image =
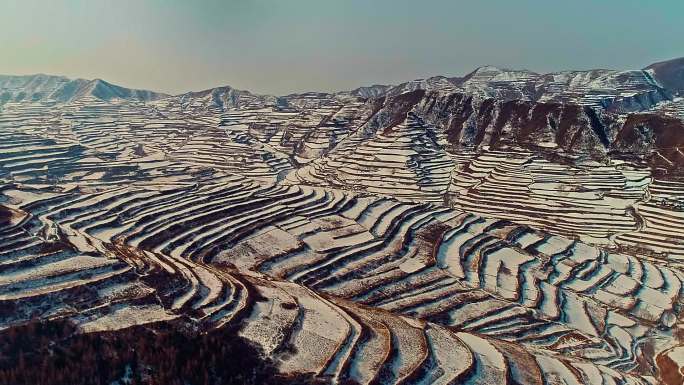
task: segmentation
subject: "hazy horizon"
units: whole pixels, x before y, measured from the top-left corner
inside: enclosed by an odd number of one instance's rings
[[[304,0],[286,2],[271,0],[249,0],[188,2],[152,0],[139,3],[131,0],[113,2],[72,0],[44,1],[8,0],[0,9],[0,22],[6,29],[0,40],[6,54],[0,65],[0,74],[23,75],[40,73],[90,79],[100,78],[118,85],[175,94],[226,85],[255,92],[279,95],[304,91],[339,91],[375,84],[390,84],[437,75],[461,76],[484,64],[540,72],[591,68],[637,69],[658,61],[684,56],[684,47],[674,47],[673,41],[684,32],[680,17],[684,12],[684,3],[670,0],[645,5],[636,1],[605,1],[598,4],[585,0],[564,4],[535,1],[481,1],[476,4],[439,0],[416,3],[403,0],[366,2],[359,0],[340,2]]]

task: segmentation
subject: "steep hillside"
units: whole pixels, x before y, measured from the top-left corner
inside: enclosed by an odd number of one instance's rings
[[[586,154],[599,160],[611,156],[612,151],[629,152],[636,157],[659,155],[652,159],[657,167],[670,173],[680,173],[678,162],[684,129],[684,120],[653,113],[629,114],[618,114],[578,104],[554,102],[536,102],[525,100],[502,100],[495,98],[480,99],[469,93],[449,93],[434,91],[417,90],[396,97],[388,96],[368,102],[375,109],[361,130],[365,132],[378,132],[390,130],[411,114],[434,126],[434,133],[445,136],[447,148],[451,150],[516,147],[545,152],[553,151],[557,154]]]

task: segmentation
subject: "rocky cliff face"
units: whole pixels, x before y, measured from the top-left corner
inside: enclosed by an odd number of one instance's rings
[[[651,164],[659,173],[674,174],[682,174],[684,165],[684,122],[676,118],[655,114],[635,114],[629,116],[625,121],[611,147],[616,151],[633,156],[646,156]]]
[[[606,152],[618,130],[616,117],[611,114],[599,112],[589,107],[574,104],[544,103],[521,100],[502,101],[491,98],[482,99],[466,93],[446,93],[417,90],[394,97],[389,97],[369,102],[376,107],[365,128],[370,131],[389,130],[405,119],[408,112],[413,113],[446,133],[449,144],[453,146],[474,148],[486,146],[519,145],[527,147],[559,148],[568,151],[584,151],[590,148],[598,148]]]
[[[521,147],[534,150],[556,149],[569,154],[586,154],[600,158],[609,156],[614,152],[621,153],[630,152],[636,156],[648,156],[655,166],[669,172],[677,172],[682,156],[680,148],[684,147],[684,123],[678,119],[657,114],[637,114],[623,115],[579,104],[517,100],[504,101],[491,98],[482,99],[467,93],[446,93],[434,91],[417,90],[393,97],[389,96],[367,102],[371,105],[371,116],[364,127],[366,134],[388,131],[405,120],[409,113],[415,115],[445,134],[451,149]]]

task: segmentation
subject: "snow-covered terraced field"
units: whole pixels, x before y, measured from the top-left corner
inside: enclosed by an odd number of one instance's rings
[[[409,116],[403,123],[381,133],[369,140],[359,135],[351,136],[339,144],[337,148],[327,156],[317,159],[310,164],[289,174],[285,181],[289,183],[304,183],[318,185],[342,186],[347,189],[393,196],[399,198],[420,201],[441,201],[448,187],[450,174],[453,167],[452,160],[439,144],[434,132],[415,116]]]
[[[6,102],[0,111],[0,329],[39,319],[69,319],[85,334],[162,321],[186,322],[203,331],[232,327],[274,361],[283,375],[308,374],[336,384],[658,384],[664,376],[657,357],[670,357],[681,347],[684,268],[684,180],[675,173],[652,167],[647,156],[614,156],[612,147],[578,153],[562,148],[542,134],[535,147],[508,139],[498,145],[459,145],[453,129],[460,124],[460,137],[495,137],[519,122],[496,116],[499,133],[476,131],[487,111],[469,112],[462,122],[458,110],[450,116],[420,116],[432,106],[416,107],[425,94],[415,91],[436,84],[443,93],[453,91],[445,77],[404,85],[410,93],[369,100],[349,94],[306,93],[272,98],[226,87],[152,100],[104,100],[91,95],[68,101]],[[484,68],[463,83],[476,91],[484,78],[498,92],[520,91],[538,75]],[[624,95],[653,83],[643,72],[605,72],[587,84],[624,80],[610,95]],[[544,92],[551,92],[579,74],[564,74]],[[580,87],[572,90],[590,106],[592,94]],[[596,122],[577,137],[599,129]]]
[[[426,321],[483,337],[466,337],[466,343],[487,338],[551,356],[560,350],[567,357],[594,363],[624,375],[635,369],[645,357],[642,351],[667,335],[662,333],[676,323],[683,274],[661,262],[615,253],[502,220],[487,219],[446,207],[310,187],[257,184],[241,178],[228,182],[158,187],[134,186],[89,193],[77,191],[55,192],[40,200],[16,187],[6,192],[16,209],[31,213],[35,225],[20,227],[24,237],[55,239],[89,255],[56,259],[48,257],[29,257],[20,251],[33,244],[17,237],[22,249],[10,245],[4,255],[8,268],[0,280],[7,293],[4,300],[19,299],[8,294],[19,289],[22,297],[42,296],[133,271],[143,277],[130,277],[141,286],[135,292],[149,292],[169,274],[180,277],[184,283],[168,290],[160,304],[146,304],[141,313],[166,318],[186,314],[213,327],[224,325],[249,298],[247,289],[239,296],[239,285],[225,269],[282,280],[302,306],[306,292],[314,301],[336,301],[388,312],[362,316],[381,323],[385,313],[417,320],[404,326],[399,319],[386,327],[409,331]],[[291,334],[303,357],[283,359],[283,371],[299,372],[320,360],[317,373],[339,375],[340,368],[330,369],[332,357],[320,357],[320,349],[347,356],[355,349],[342,346],[358,339],[362,332],[353,315],[320,315],[321,308],[310,308],[314,331]],[[426,349],[407,346],[394,369],[377,370],[395,382],[426,365],[427,354],[445,354]],[[333,340],[325,332],[333,324],[350,324],[351,329]],[[144,279],[152,263],[164,276]],[[418,344],[414,337],[398,338],[398,346]],[[415,360],[415,368],[403,374],[404,360]],[[30,270],[8,267],[17,261],[28,264]],[[87,330],[99,327],[92,316],[87,318]],[[327,338],[316,343],[307,339],[322,334]],[[49,307],[42,316],[58,311]],[[248,336],[256,326],[246,326]],[[302,349],[317,346],[310,354]]]
[[[166,236],[133,237],[172,220],[179,230],[200,228],[211,222],[214,213],[200,202],[216,202],[213,206],[226,207],[219,197],[227,191],[250,190],[248,185],[200,185],[195,205],[200,215],[189,216],[177,208],[190,187],[173,191],[130,190],[113,193],[65,193],[15,206],[31,213],[31,219],[7,230],[0,283],[6,293],[1,300],[31,311],[31,317],[70,316],[88,331],[186,316],[207,327],[219,327],[232,321],[242,325],[242,335],[262,345],[278,361],[283,373],[311,372],[336,379],[354,379],[362,383],[378,379],[390,382],[415,381],[520,381],[524,378],[539,380],[559,370],[578,383],[591,382],[593,373],[602,373],[620,383],[648,381],[628,374],[636,366],[640,344],[663,333],[647,324],[670,325],[671,305],[666,310],[652,304],[677,301],[681,285],[678,276],[664,267],[625,257],[596,254],[592,272],[571,264],[588,250],[571,251],[586,246],[551,237],[523,250],[515,240],[540,234],[509,222],[497,222],[434,206],[401,204],[387,199],[327,195],[325,190],[260,188],[252,191],[251,206],[266,211],[276,196],[293,211],[288,217],[300,218],[296,227],[289,218],[261,216],[261,223],[249,222],[248,208],[223,217],[227,225],[201,238],[180,238],[197,251],[216,247],[217,259],[162,246]],[[318,250],[311,244],[316,224],[338,233],[345,217],[357,224],[358,231],[371,234],[364,243]],[[272,255],[244,252],[240,245],[277,231],[292,238],[291,250],[278,250]],[[625,305],[625,316],[613,311],[610,292],[631,289],[644,303],[640,306]],[[498,239],[498,248],[490,245],[489,254],[457,245],[475,238]],[[631,262],[661,275],[660,281],[645,280],[624,270]],[[553,257],[552,247],[567,249],[546,279],[533,279]],[[156,215],[148,221],[130,216],[157,203],[156,214],[173,207],[174,217]],[[304,252],[319,254],[297,269],[280,272],[279,268]],[[603,302],[582,294],[594,285],[602,295]],[[15,313],[5,314],[4,325],[21,321]],[[478,266],[466,261],[474,253],[485,259]],[[376,363],[365,361],[367,348],[380,360]],[[102,226],[125,225],[117,230],[101,231]],[[564,357],[555,356],[561,345]],[[549,253],[548,261],[537,249]],[[604,283],[613,273],[612,285]],[[242,240],[234,239],[243,230]],[[233,247],[224,246],[232,238]]]

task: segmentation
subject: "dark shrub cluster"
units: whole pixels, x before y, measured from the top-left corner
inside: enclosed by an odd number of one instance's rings
[[[272,362],[262,358],[258,350],[236,334],[234,330],[225,329],[204,333],[190,332],[170,323],[131,327],[123,330],[84,334],[78,334],[71,323],[64,321],[34,322],[0,331],[0,385],[57,385],[61,384],[78,385],[144,384],[157,385],[260,384],[303,384],[315,382],[310,378],[287,378],[279,377]]]

